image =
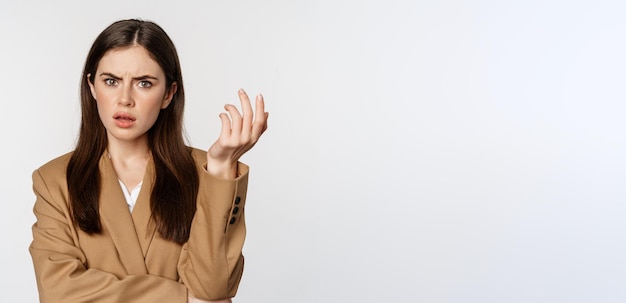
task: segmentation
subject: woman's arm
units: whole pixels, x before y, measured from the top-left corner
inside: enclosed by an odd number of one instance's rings
[[[217,300],[231,298],[236,294],[243,270],[243,260],[242,250],[246,233],[244,214],[245,207],[248,175],[248,167],[240,162],[239,167],[240,176],[234,180],[226,180],[213,177],[201,168],[200,175],[200,185],[196,213],[192,222],[189,240],[183,245],[178,266],[178,271],[182,281],[195,296],[204,300]],[[201,159],[204,153],[196,154],[196,159]]]
[[[248,177],[248,167],[239,162],[239,158],[254,146],[267,127],[268,112],[265,112],[263,97],[259,94],[256,99],[256,112],[254,112],[247,94],[242,89],[238,92],[242,107],[241,115],[234,105],[225,105],[228,114],[221,113],[222,128],[219,138],[209,149],[205,155],[206,163],[200,171],[200,186],[196,213],[192,223],[189,241],[183,247],[179,264],[179,274],[183,282],[194,295],[205,300],[214,300],[231,298],[235,296],[242,275],[244,261],[242,250],[246,232],[244,218],[244,214]],[[200,157],[196,156],[196,161],[202,163]]]
[[[62,185],[51,180],[48,184],[38,169],[33,174],[33,189],[36,196],[34,211],[37,220],[32,229],[33,233],[33,240],[29,248],[33,261],[40,298],[40,302],[58,302],[62,303],[83,302],[101,302],[105,303],[132,302],[187,302],[187,290],[184,285],[173,280],[157,276],[145,274],[119,277],[109,272],[88,268],[86,257],[78,245],[78,239],[76,233],[71,229],[72,224],[67,205],[63,200]]]

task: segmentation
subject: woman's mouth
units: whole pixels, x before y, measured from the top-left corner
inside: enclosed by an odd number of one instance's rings
[[[123,112],[117,112],[113,117],[117,126],[121,128],[129,128],[133,126],[135,122],[136,118],[133,116],[127,113]]]

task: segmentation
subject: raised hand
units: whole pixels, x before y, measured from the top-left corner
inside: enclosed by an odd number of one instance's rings
[[[263,96],[257,95],[255,103],[255,110],[253,111],[249,97],[243,89],[239,89],[238,93],[241,104],[242,112],[241,114],[235,105],[228,104],[224,107],[227,112],[219,115],[222,123],[222,127],[220,135],[216,142],[208,149],[207,156],[207,171],[214,176],[227,179],[231,179],[236,177],[237,169],[237,163],[241,156],[253,147],[267,128],[267,122],[269,113],[265,112]]]

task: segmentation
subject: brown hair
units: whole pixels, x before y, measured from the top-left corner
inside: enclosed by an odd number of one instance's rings
[[[199,177],[189,148],[185,145],[183,133],[184,89],[180,65],[175,46],[163,29],[153,22],[131,19],[115,22],[106,28],[95,40],[87,56],[81,80],[80,90],[82,117],[77,145],[72,155],[67,168],[67,179],[72,219],[79,228],[89,234],[101,233],[101,224],[99,214],[100,177],[99,161],[108,144],[106,131],[99,117],[96,103],[90,91],[89,82],[93,83],[99,61],[108,50],[138,45],[144,47],[164,71],[168,89],[176,82],[177,89],[169,106],[161,110],[155,123],[148,132],[149,144],[156,170],[156,176],[150,198],[152,217],[162,238],[182,244],[188,240],[191,222],[196,210],[196,200],[199,183]]]

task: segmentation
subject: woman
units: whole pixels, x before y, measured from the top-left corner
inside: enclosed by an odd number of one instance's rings
[[[33,209],[38,221],[33,226],[33,240],[30,247],[41,302],[228,302],[236,293],[243,269],[242,249],[245,233],[243,211],[246,195],[248,167],[237,160],[252,147],[267,128],[267,117],[262,96],[257,96],[254,111],[245,91],[239,90],[242,114],[232,105],[225,105],[226,113],[220,114],[222,129],[218,139],[207,151],[187,147],[183,141],[182,122],[184,103],[184,89],[178,56],[173,43],[159,26],[151,22],[136,20],[122,20],[112,24],[97,37],[87,57],[81,81],[82,121],[77,145],[74,151],[48,162],[33,173],[33,187],[37,198]]]

